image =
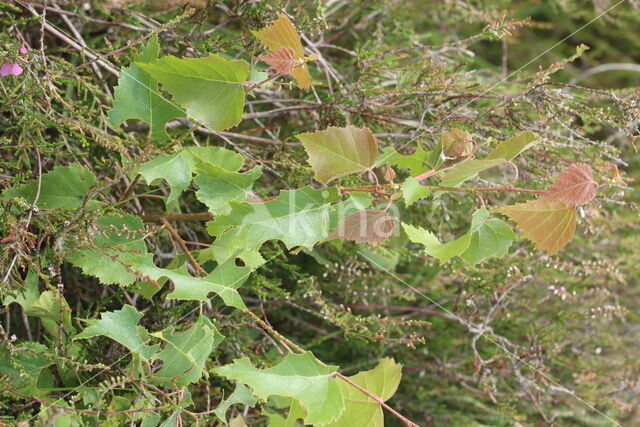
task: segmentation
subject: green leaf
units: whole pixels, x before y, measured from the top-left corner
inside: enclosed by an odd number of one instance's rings
[[[82,206],[86,195],[97,182],[95,177],[91,171],[85,167],[77,163],[73,163],[68,166],[57,166],[51,171],[42,175],[42,179],[40,193],[37,203],[38,209],[76,209]],[[35,180],[27,184],[17,187],[9,188],[2,193],[2,199],[18,197],[24,198],[28,203],[32,203],[37,192],[37,181]],[[93,207],[95,202],[89,204],[89,207]]]
[[[461,256],[464,260],[473,265],[477,264],[488,258],[501,257],[507,254],[508,250],[516,236],[509,226],[502,220],[495,218],[485,220],[475,232],[473,232],[469,246]]]
[[[296,135],[297,139],[301,141],[309,157],[309,162],[314,170],[316,180],[322,184],[326,184],[334,179],[356,173],[363,172],[371,168],[377,155],[377,140],[371,131],[367,128],[358,128],[351,125],[343,128],[330,127],[325,130],[312,133],[304,133]]]
[[[103,284],[115,283],[126,286],[131,284],[138,279],[147,280],[160,286],[159,282],[169,278],[174,284],[174,291],[167,298],[204,301],[208,299],[208,294],[214,292],[220,296],[226,304],[244,310],[246,307],[236,289],[242,285],[251,272],[250,267],[237,267],[231,262],[217,266],[211,274],[204,278],[195,278],[188,274],[185,266],[175,270],[164,269],[156,266],[153,262],[153,255],[149,253],[143,240],[144,234],[135,232],[144,230],[140,219],[130,215],[120,217],[97,217],[96,222],[102,230],[110,231],[95,234],[92,246],[80,246],[69,253],[65,259],[82,269],[84,273],[98,277]]]
[[[429,188],[422,185],[412,177],[408,177],[405,181],[402,186],[402,191],[404,199],[406,206],[409,206],[419,199],[425,198],[429,196],[430,192]]]
[[[127,214],[120,216],[107,216],[95,218],[97,228],[94,232],[92,243],[89,247],[81,245],[72,250],[66,255],[65,259],[81,269],[85,274],[95,276],[104,284],[118,284],[124,286],[132,284],[137,278],[133,268],[125,266],[131,264],[130,258],[137,254],[147,254],[147,248],[143,238],[143,234],[134,232],[143,230],[143,224],[140,218]]]
[[[211,352],[224,338],[210,321],[202,316],[190,328],[177,334],[172,328],[150,334],[167,342],[165,346],[155,357],[163,362],[162,368],[152,376],[158,383],[168,386],[175,385],[182,387],[199,380],[203,374],[207,377],[207,372],[205,368],[205,364]]]
[[[411,155],[403,155],[397,152],[394,148],[389,146],[384,148],[382,153],[375,162],[375,167],[388,163],[393,166],[405,169],[409,169],[411,176],[417,176],[428,171],[436,169],[441,165],[443,160],[442,155],[443,151],[442,140],[440,140],[436,146],[431,150],[425,151],[420,143],[416,141],[416,149]]]
[[[173,56],[165,56],[153,64],[137,63],[141,68],[162,84],[164,89],[171,93],[173,100],[183,106],[189,116],[203,123],[212,130],[223,130],[233,127],[241,121],[245,97],[243,85],[249,74],[249,69],[247,63],[241,60],[228,60],[220,56],[212,54],[204,58],[188,58],[180,59]]]
[[[227,424],[226,413],[231,406],[238,403],[243,404],[249,407],[253,407],[257,402],[252,393],[246,386],[240,383],[237,383],[234,392],[225,400],[221,402],[215,410],[214,413],[222,423]]]
[[[229,213],[230,209],[228,202],[232,200],[243,201],[247,199],[254,182],[261,174],[260,167],[256,167],[245,173],[238,173],[244,163],[244,158],[240,155],[221,147],[208,146],[210,147],[189,147],[171,156],[162,154],[156,159],[141,166],[138,172],[144,177],[148,184],[153,184],[160,178],[165,179],[171,185],[171,191],[166,204],[171,205],[188,186],[192,178],[192,172],[196,175],[194,181],[199,188],[196,195],[200,201],[206,204],[212,214],[219,215]]]
[[[90,326],[86,328],[74,337],[74,339],[85,339],[97,336],[106,336],[118,342],[129,349],[132,352],[139,354],[142,359],[147,360],[151,359],[158,349],[159,345],[150,346],[145,343],[149,342],[147,329],[138,325],[139,320],[143,317],[143,314],[138,312],[135,308],[129,305],[124,305],[122,309],[111,312],[103,312],[100,320],[88,320]]]
[[[308,187],[296,190],[283,191],[273,200],[261,203],[231,202],[231,214],[219,217],[207,223],[207,229],[210,234],[218,237],[213,243],[211,247],[218,262],[223,262],[241,250],[255,252],[265,241],[273,239],[282,240],[288,248],[299,246],[310,248],[318,242],[328,236],[330,228],[330,203],[338,199],[337,189],[316,190]]]
[[[220,367],[215,370],[219,375],[252,386],[254,395],[265,400],[272,395],[277,395],[297,399],[307,414],[303,421],[307,424],[326,424],[340,417],[344,410],[344,401],[336,379],[330,376],[337,371],[338,366],[328,366],[319,361],[309,351],[302,354],[289,354],[277,365],[268,369],[258,369],[253,366],[248,358],[237,359],[231,364]]]
[[[150,186],[160,179],[166,180],[170,186],[170,193],[166,202],[167,206],[171,205],[189,185],[191,181],[191,170],[188,163],[180,153],[172,155],[161,154],[155,159],[142,165],[138,172]]]
[[[249,197],[254,182],[262,175],[261,168],[257,166],[245,173],[227,170],[224,166],[220,166],[210,163],[200,163],[195,170],[197,175],[194,181],[199,188],[196,194],[197,198],[206,205],[211,213],[217,215],[224,215],[231,212],[230,201],[245,201]]]
[[[338,380],[338,385],[345,401],[345,410],[340,418],[323,427],[341,427],[361,425],[371,427],[384,427],[384,416],[382,408],[379,403],[345,381]],[[362,372],[348,378],[353,382],[385,401],[389,399],[396,391],[400,382],[402,365],[398,364],[391,358],[383,358],[374,369]]]
[[[71,310],[68,305],[67,302],[57,290],[47,290],[40,293],[38,287],[38,276],[33,268],[29,268],[25,283],[24,292],[14,296],[7,295],[3,301],[4,306],[12,303],[16,303],[22,306],[25,314],[30,317],[36,317],[40,318],[45,329],[53,336],[58,336],[60,332],[58,326],[61,320],[65,328],[71,332],[76,332],[71,323]]]
[[[466,181],[475,177],[479,173],[499,165],[505,163],[504,159],[483,160],[473,159],[467,159],[455,165],[442,175],[440,185],[448,187],[457,187]]]
[[[57,289],[44,291],[34,303],[24,310],[27,316],[40,318],[45,329],[52,335],[57,337],[60,332],[58,325],[62,322],[63,326],[70,332],[76,332],[72,326],[71,321],[71,310],[67,302]]]
[[[485,160],[502,159],[509,161],[511,160],[524,151],[539,142],[539,138],[531,131],[525,131],[502,142],[488,154]]]
[[[19,345],[24,349],[21,351],[10,351],[6,344],[0,345],[0,378],[2,378],[3,385],[8,384],[6,381],[12,383],[11,388],[16,391],[31,396],[36,396],[43,393],[38,387],[38,379],[45,368],[52,365],[52,361],[44,354],[48,348],[41,344],[33,342],[24,342]]]
[[[28,310],[30,306],[37,302],[40,296],[40,293],[38,287],[38,277],[36,271],[31,267],[30,267],[26,276],[24,289],[21,289],[16,296],[6,295],[3,300],[3,305],[7,306],[12,303],[16,303],[23,307],[23,309]]]
[[[460,255],[469,247],[471,241],[472,233],[477,231],[489,214],[486,209],[480,209],[474,212],[470,229],[461,237],[451,242],[441,243],[437,237],[432,233],[425,229],[402,223],[403,228],[411,241],[417,243],[424,245],[424,252],[428,255],[435,257],[443,264],[455,256]]]
[[[121,70],[117,86],[114,92],[114,108],[108,112],[109,125],[117,128],[127,119],[137,119],[145,121],[150,127],[150,137],[154,140],[166,140],[168,136],[165,130],[166,123],[171,119],[185,117],[185,112],[176,105],[166,99],[158,92],[158,82],[139,66],[140,63],[155,63],[158,57],[159,49],[157,35],[153,34],[141,54],[136,58],[137,62]]]
[[[211,274],[204,278],[195,278],[189,275],[185,265],[180,269],[172,271],[152,266],[141,268],[141,272],[156,280],[166,278],[173,281],[175,290],[166,296],[170,299],[193,300],[205,301],[209,299],[208,294],[214,292],[220,296],[227,305],[243,310],[247,309],[236,289],[240,287],[246,280],[253,270],[249,267],[239,267],[235,265],[235,258],[231,258],[226,262],[217,266]]]

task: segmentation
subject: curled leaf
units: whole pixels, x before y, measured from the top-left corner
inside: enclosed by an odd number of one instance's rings
[[[592,170],[590,166],[584,163],[577,163],[569,167],[560,175],[556,179],[551,188],[547,190],[541,199],[550,202],[559,202],[577,205],[581,205],[590,201],[595,197],[597,185],[592,176]]]
[[[544,250],[551,255],[559,251],[573,236],[576,226],[576,213],[574,205],[566,203],[553,202],[542,199],[499,208],[498,211],[515,221],[522,230],[525,238],[533,242],[537,249]]]
[[[457,128],[453,128],[448,132],[442,135],[442,139],[443,153],[450,158],[454,158],[467,157],[473,152],[474,144],[469,132]]]

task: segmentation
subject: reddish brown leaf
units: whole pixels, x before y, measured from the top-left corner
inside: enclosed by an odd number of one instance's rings
[[[592,176],[592,170],[589,165],[582,163],[578,163],[572,165],[557,177],[553,185],[545,193],[540,200],[551,202],[557,202],[568,203],[576,205],[581,205],[590,201],[595,197],[597,185]]]
[[[283,75],[290,74],[301,61],[295,58],[295,51],[290,47],[284,46],[286,47],[281,47],[274,51],[260,57],[259,59],[271,66],[278,73]]]
[[[339,238],[351,240],[364,243],[372,243],[384,241],[390,236],[393,229],[393,225],[389,216],[384,210],[361,210],[345,217],[331,233],[327,239],[334,239]]]

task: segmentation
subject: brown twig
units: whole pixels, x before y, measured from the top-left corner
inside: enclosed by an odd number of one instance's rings
[[[145,222],[150,222],[163,223],[164,220],[171,221],[208,221],[213,219],[214,215],[209,212],[201,212],[197,213],[189,213],[181,214],[161,215],[157,214],[141,215],[140,218]]]
[[[291,347],[300,352],[304,354],[305,350],[293,342],[283,336],[268,324],[252,312],[248,310],[244,312],[248,315],[262,327],[273,335],[291,352],[291,349],[287,347]]]
[[[162,223],[172,236],[178,243],[187,257],[190,261],[199,274],[205,277],[208,275],[207,271],[203,269],[201,265],[195,259],[188,249],[185,242],[179,235],[166,218],[162,218]]]

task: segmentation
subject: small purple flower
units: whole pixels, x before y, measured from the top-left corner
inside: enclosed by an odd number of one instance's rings
[[[19,53],[22,54],[27,54],[28,52],[29,51],[25,48],[23,47],[19,49]]]
[[[19,75],[23,72],[23,69],[19,64],[15,63],[3,63],[1,67],[0,68],[0,76],[4,77],[10,75],[18,76]]]

